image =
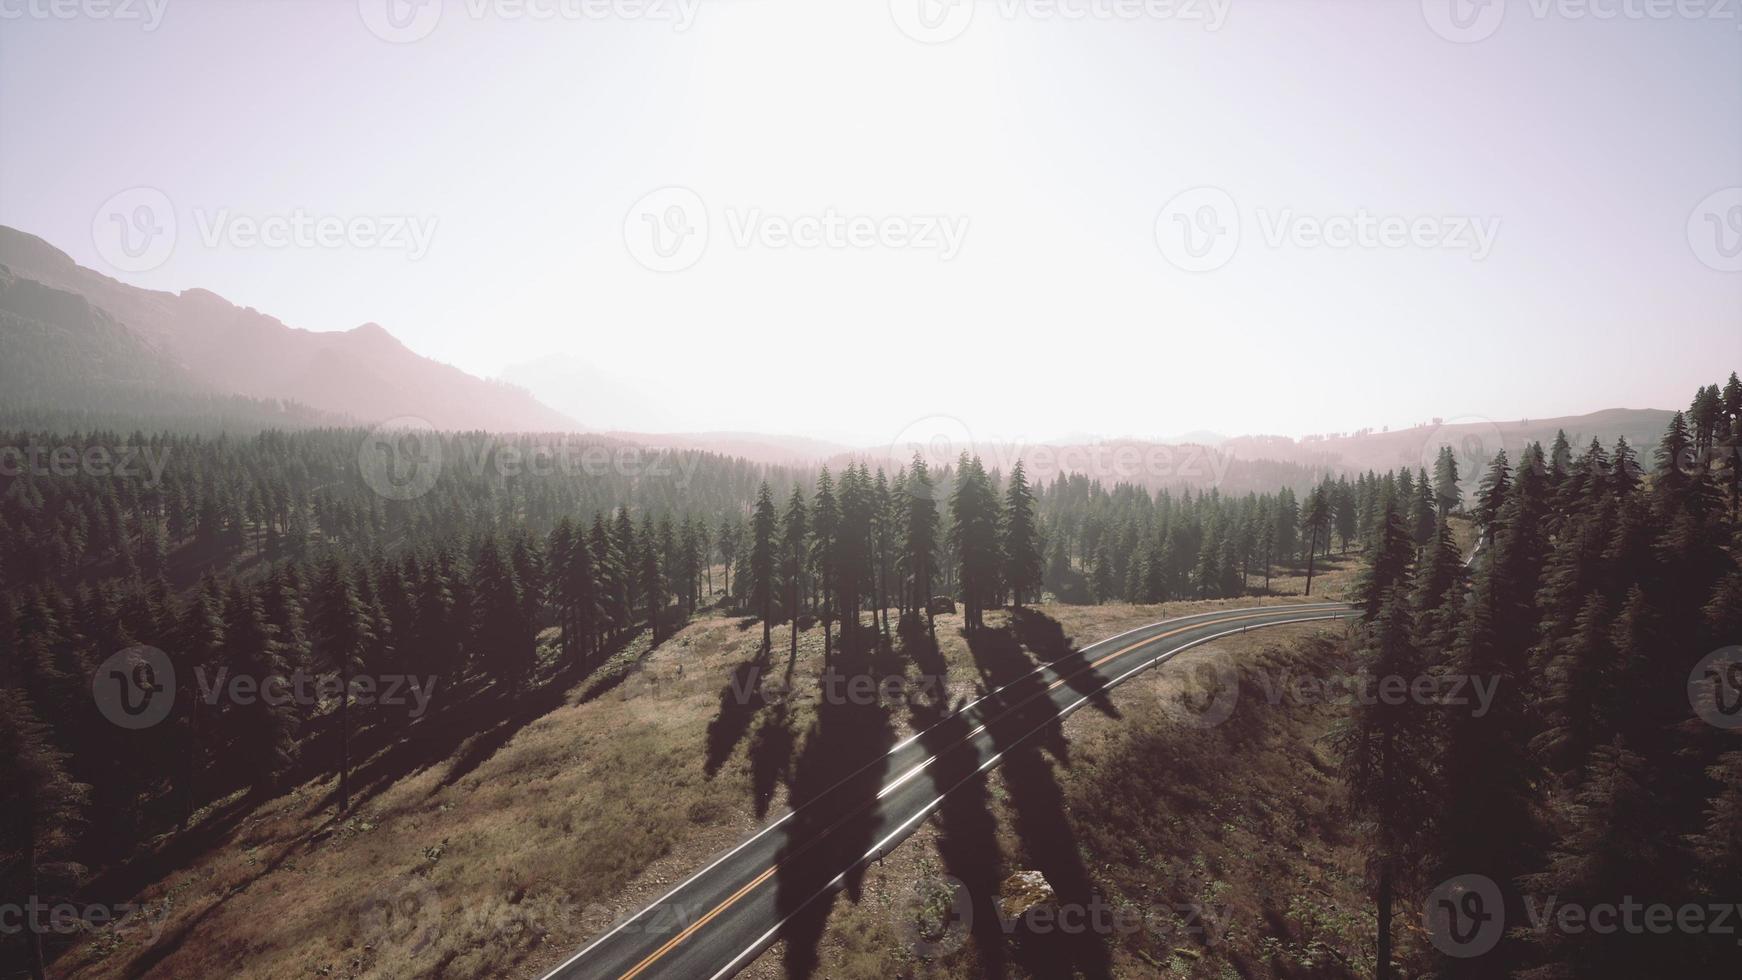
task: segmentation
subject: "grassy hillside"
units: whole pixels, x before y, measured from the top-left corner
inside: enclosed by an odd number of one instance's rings
[[[1088,976],[1233,978],[1372,976],[1374,924],[1355,841],[1339,808],[1340,793],[1323,740],[1335,709],[1272,694],[1278,678],[1324,675],[1345,668],[1336,633],[1315,624],[1234,637],[1186,655],[1192,658],[1142,675],[1118,689],[1107,709],[1079,711],[1046,737],[1009,755],[987,781],[952,798],[904,846],[867,874],[860,900],[838,902],[818,945],[818,976],[846,979],[900,976],[951,978]],[[1239,665],[1241,689],[1233,716],[1208,730],[1196,727],[1175,710],[1205,697],[1204,663]],[[1022,919],[1000,905],[1024,893],[1010,879],[1020,871],[1040,871],[1057,893],[1050,910]],[[784,977],[787,951],[778,945],[743,974],[761,980]],[[1419,943],[1415,920],[1404,910],[1401,942]]]
[[[183,840],[166,839],[132,870],[145,921],[125,929],[105,928],[59,959],[55,975],[85,977],[249,975],[256,978],[536,976],[781,811],[790,793],[839,770],[840,762],[815,728],[817,695],[802,682],[821,672],[822,633],[814,626],[801,632],[792,697],[764,696],[744,677],[761,641],[760,623],[710,614],[652,650],[642,636],[589,677],[557,672],[530,694],[474,692],[455,703],[436,703],[403,740],[358,762],[361,801],[343,821],[334,819],[331,778],[307,783],[257,808],[235,798],[209,808]],[[1133,806],[1131,845],[1169,827],[1175,838],[1128,879],[1109,880],[1108,888],[1169,885],[1178,874],[1212,874],[1240,893],[1263,868],[1227,869],[1240,854],[1294,854],[1309,877],[1329,877],[1333,857],[1253,849],[1264,824],[1246,824],[1248,810],[1299,824],[1304,839],[1320,836],[1323,786],[1301,726],[1238,725],[1199,744],[1148,724],[1159,687],[1122,688],[1100,712],[1085,710],[1046,746],[1047,768],[1073,757],[1087,765],[1039,784],[1040,797],[1011,790],[1007,780],[1035,775],[1039,760],[1026,760],[960,805],[984,809],[984,834],[972,842],[996,868],[1012,862],[1038,819],[1049,832],[1091,819],[1096,782],[1132,770],[1127,755],[1179,754],[1126,791],[1158,794],[1100,800],[1095,807]],[[871,668],[907,675],[911,697],[885,713],[890,741],[924,727],[946,707],[976,694],[995,655],[1009,668],[1164,617],[1259,600],[1139,606],[1044,607],[1017,628],[1006,612],[990,616],[992,646],[963,642],[956,617],[940,617],[936,653],[899,644],[896,656]],[[879,975],[875,965],[898,955],[876,929],[890,927],[876,896],[903,885],[902,870],[958,857],[938,840],[935,817],[854,902],[838,902],[825,935],[820,918],[800,959],[821,956],[821,975]],[[1208,760],[1272,742],[1235,783]],[[1214,816],[1234,822],[1212,849],[1198,842],[1200,823]],[[1103,832],[1081,834],[1078,844],[1114,847],[1120,822],[1108,815]],[[777,975],[794,951],[783,947],[761,957],[753,975]],[[784,625],[774,631],[775,660],[783,664],[791,634]],[[1329,595],[1347,568],[1315,583],[1314,595]],[[1230,784],[1242,787],[1225,803],[1199,811]],[[1292,787],[1282,778],[1298,765],[1307,782]],[[1205,861],[1195,873],[1183,847]],[[176,868],[153,877],[147,866]]]

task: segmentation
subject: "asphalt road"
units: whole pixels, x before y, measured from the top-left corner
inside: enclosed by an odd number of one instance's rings
[[[547,980],[587,978],[721,978],[735,974],[778,937],[782,927],[818,897],[842,887],[852,873],[899,845],[955,788],[996,765],[1005,752],[1132,676],[1201,643],[1250,629],[1348,617],[1356,613],[1345,603],[1316,603],[1229,609],[1155,623],[1093,644],[1011,680],[849,773],[715,860],[657,901],[596,940],[545,976]]]

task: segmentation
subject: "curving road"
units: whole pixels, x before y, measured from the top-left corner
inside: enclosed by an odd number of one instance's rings
[[[1345,603],[1311,603],[1231,609],[1162,621],[1095,643],[1013,679],[890,749],[886,754],[809,799],[718,858],[657,901],[597,939],[546,975],[545,980],[730,977],[776,939],[782,927],[816,898],[842,887],[852,872],[898,845],[940,804],[947,793],[999,763],[1003,753],[1129,678],[1196,645],[1255,628],[1346,618],[1358,613]]]

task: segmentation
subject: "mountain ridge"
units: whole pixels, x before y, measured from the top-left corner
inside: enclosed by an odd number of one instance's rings
[[[40,237],[0,224],[0,261],[15,277],[83,298],[149,347],[159,351],[218,393],[295,402],[367,423],[402,417],[421,418],[437,428],[512,431],[551,431],[577,428],[575,420],[548,406],[523,389],[498,380],[477,377],[458,368],[416,353],[378,323],[369,322],[347,331],[321,332],[291,326],[265,312],[237,305],[209,289],[194,287],[175,293],[132,286],[85,267]]]

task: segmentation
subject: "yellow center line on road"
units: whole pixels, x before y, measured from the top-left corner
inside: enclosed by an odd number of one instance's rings
[[[993,722],[1027,705],[1035,699],[1079,676],[1140,648],[1175,635],[1208,626],[1215,626],[1273,615],[1287,610],[1289,606],[1275,606],[1205,623],[1194,623],[1148,637],[1101,657],[1069,675],[1062,676],[1047,686],[1045,690],[1017,704],[1008,706],[997,715],[985,721],[959,740],[934,752],[926,761],[896,780],[896,784],[903,782],[946,752],[974,738]],[[673,949],[702,928],[776,873],[781,863],[777,861],[752,880],[621,976],[620,980],[633,980]],[[838,821],[816,838],[824,837],[838,825]],[[881,792],[864,805],[868,805],[885,795]]]
[[[780,864],[776,863],[764,871],[701,918],[674,937],[647,958],[623,975],[622,980],[630,980],[638,975],[673,948],[728,908],[744,895],[764,882],[777,871]]]

